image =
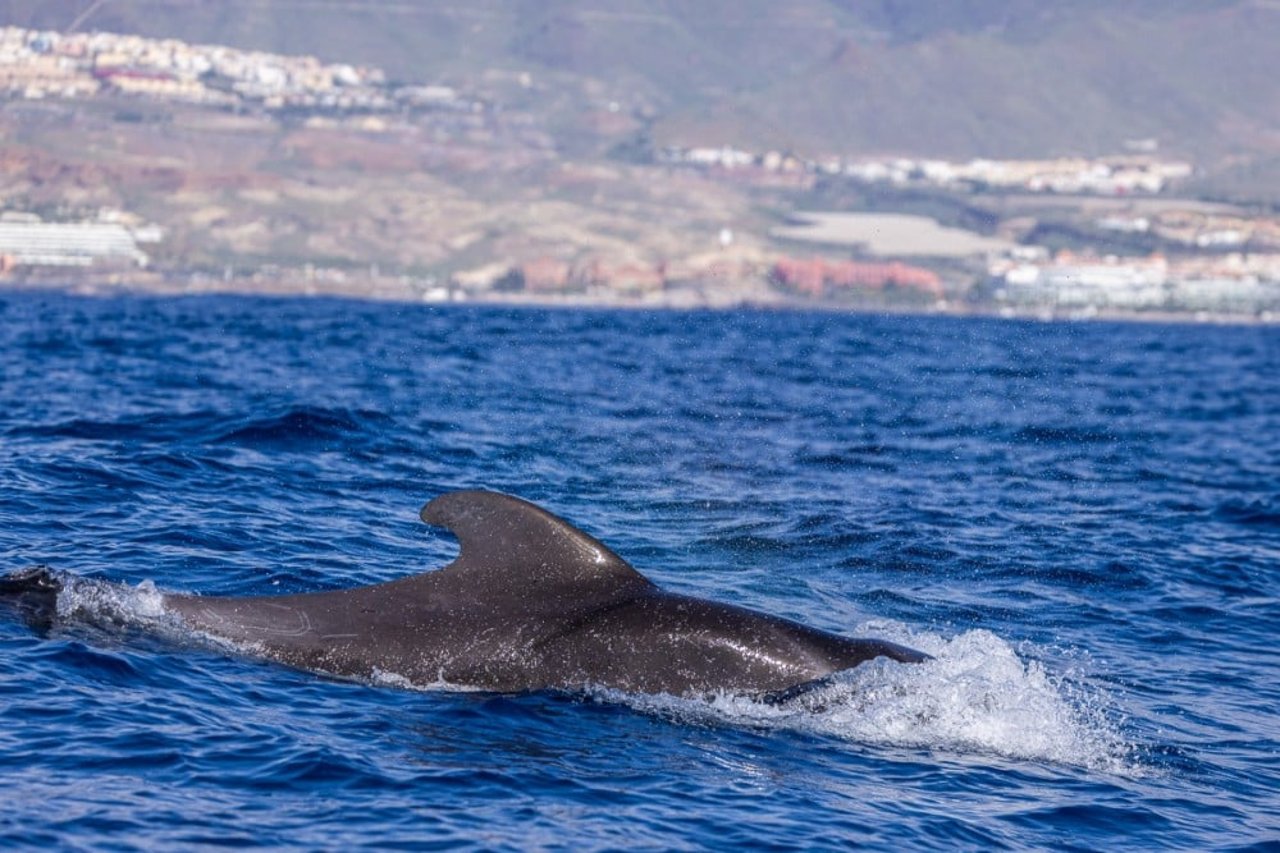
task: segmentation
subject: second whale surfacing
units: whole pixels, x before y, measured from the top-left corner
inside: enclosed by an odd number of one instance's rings
[[[539,507],[514,497],[485,490],[444,494],[428,503],[419,514],[426,523],[451,529],[461,544],[460,556],[445,568],[390,582],[348,590],[255,597],[164,596],[164,605],[193,629],[298,668],[354,678],[394,677],[414,685],[448,684],[501,692],[602,687],[626,692],[683,695],[721,693],[781,696],[881,655],[902,662],[921,662],[928,655],[878,639],[851,639],[736,606],[662,591],[599,541]]]

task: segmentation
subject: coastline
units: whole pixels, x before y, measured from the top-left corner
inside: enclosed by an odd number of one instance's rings
[[[0,293],[58,293],[89,298],[129,295],[160,297],[243,296],[273,299],[325,298],[447,307],[497,307],[574,310],[667,311],[721,311],[750,310],[1034,321],[1047,323],[1097,321],[1127,323],[1232,326],[1280,326],[1280,313],[1243,314],[1160,310],[1132,311],[1096,308],[1056,310],[945,300],[926,305],[888,302],[840,302],[799,297],[763,287],[719,291],[709,288],[676,288],[634,297],[615,293],[509,293],[461,294],[445,298],[400,279],[337,282],[213,280],[196,283],[147,274],[86,276],[73,281],[46,278],[0,279]]]

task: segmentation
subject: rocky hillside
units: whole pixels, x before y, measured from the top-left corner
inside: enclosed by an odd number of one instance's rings
[[[638,119],[636,132],[657,143],[790,147],[808,153],[897,152],[951,156],[1031,156],[1114,152],[1128,139],[1155,138],[1170,152],[1193,157],[1212,172],[1280,156],[1280,5],[1269,0],[1132,0],[1123,4],[1094,0],[959,0],[926,4],[904,0],[708,0],[696,3],[644,0],[473,0],[464,3],[414,0],[229,0],[204,4],[183,0],[11,0],[0,4],[0,23],[63,29],[73,26],[317,55],[325,59],[376,64],[406,79],[477,79],[487,69],[529,72],[529,98],[542,98],[567,135],[590,114],[606,107]]]

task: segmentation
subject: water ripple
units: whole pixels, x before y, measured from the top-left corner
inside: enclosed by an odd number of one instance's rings
[[[7,603],[0,611],[0,846],[67,848],[262,846],[285,848],[842,848],[1260,848],[1280,837],[1275,625],[1280,618],[1276,460],[1280,455],[1280,352],[1271,329],[771,314],[450,309],[319,300],[102,298],[0,292],[0,572],[48,561],[73,580],[59,619]],[[155,608],[156,588],[251,595],[344,587],[396,578],[449,563],[457,543],[417,522],[421,502],[443,491],[479,485],[523,494],[582,524],[664,586],[790,616],[831,630],[884,636],[931,651],[936,660],[916,668],[876,661],[780,707],[724,695],[711,701],[613,694],[500,696],[341,682],[262,663],[188,636]]]

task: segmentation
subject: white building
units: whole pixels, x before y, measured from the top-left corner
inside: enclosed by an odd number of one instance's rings
[[[1254,277],[1187,278],[1173,282],[1170,289],[1170,302],[1173,307],[1201,311],[1250,312],[1280,306],[1280,283],[1261,281]]]
[[[132,234],[123,225],[112,223],[60,223],[0,221],[0,256],[7,258],[10,264],[18,266],[70,266],[85,267],[97,264],[143,266],[148,264],[148,256],[139,249]]]
[[[1047,265],[1023,264],[1014,266],[1003,273],[1004,299],[1012,303],[1069,308],[1156,308],[1164,306],[1168,300],[1168,266],[1162,258],[1146,259],[1060,260]]]

